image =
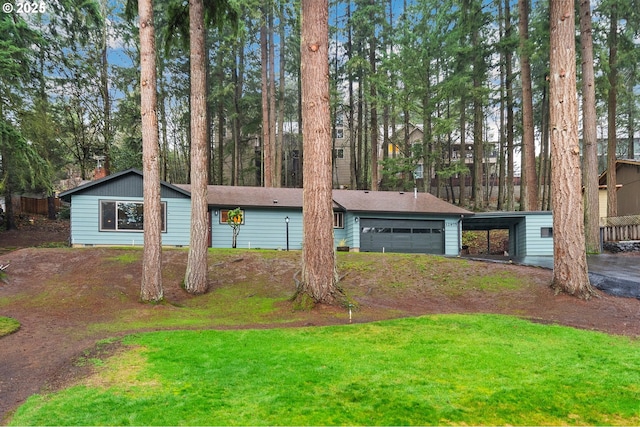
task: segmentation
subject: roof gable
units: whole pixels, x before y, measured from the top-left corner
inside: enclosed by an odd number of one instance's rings
[[[143,197],[143,175],[139,170],[133,169],[127,170],[112,174],[102,178],[82,185],[70,190],[68,190],[60,194],[60,198],[70,203],[72,195],[114,196],[119,197]],[[166,198],[190,198],[190,194],[182,189],[161,180],[161,197]]]

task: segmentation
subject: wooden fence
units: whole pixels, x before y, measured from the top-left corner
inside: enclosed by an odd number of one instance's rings
[[[33,198],[21,196],[20,199],[20,213],[29,214],[44,215],[48,214],[48,198]],[[60,209],[60,199],[56,198],[54,200],[54,204],[56,212]]]
[[[622,217],[606,218],[604,226],[601,227],[602,239],[603,242],[636,241],[640,239],[640,216],[626,216]]]

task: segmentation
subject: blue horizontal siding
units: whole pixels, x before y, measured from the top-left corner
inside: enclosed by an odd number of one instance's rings
[[[526,232],[525,230],[526,247],[524,256],[553,256],[553,237],[541,237],[541,228],[546,227],[553,228],[553,220],[551,212],[547,213],[538,213],[526,216]]]
[[[289,216],[289,248],[293,250],[302,249],[302,215],[300,210],[248,208],[244,210],[244,222],[240,227],[240,231],[237,238],[237,248],[266,249],[286,249],[286,225],[285,218]],[[212,248],[230,248],[232,244],[232,228],[226,223],[220,224],[220,216],[215,214],[219,210],[213,210],[212,215]]]
[[[237,242],[237,248],[268,249],[286,249],[286,225],[285,218],[289,216],[289,250],[300,250],[303,246],[303,222],[301,210],[289,209],[270,209],[248,208],[244,210],[244,224],[240,226]],[[212,213],[212,248],[230,248],[232,244],[232,229],[227,223],[221,224],[215,209]],[[334,228],[334,246],[338,246],[342,239],[349,240],[345,228]]]
[[[73,195],[71,207],[71,245],[131,245],[138,246],[144,244],[143,232],[104,231],[100,231],[99,206],[101,200],[133,201],[142,202],[142,198],[131,198],[83,195]],[[168,198],[161,201],[166,202],[167,216],[167,231],[162,233],[162,244],[166,246],[185,246],[189,244],[190,212],[190,199],[184,199]]]

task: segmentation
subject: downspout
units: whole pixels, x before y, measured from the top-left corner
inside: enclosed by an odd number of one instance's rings
[[[458,253],[458,257],[462,256],[461,255],[462,247],[462,221],[464,217],[461,213],[460,218],[458,221],[458,247],[459,245]]]

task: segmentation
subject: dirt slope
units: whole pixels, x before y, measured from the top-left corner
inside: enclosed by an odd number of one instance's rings
[[[47,230],[32,224],[15,233],[0,232],[0,247],[12,249],[0,253],[0,264],[10,263],[7,280],[0,283],[0,315],[17,319],[23,325],[18,332],[0,339],[0,421],[31,394],[63,385],[87,370],[75,362],[93,348],[97,340],[113,334],[88,330],[87,325],[115,320],[123,311],[134,310],[141,316],[154,315],[160,310],[175,310],[193,299],[179,287],[186,263],[187,250],[168,250],[163,253],[163,275],[166,299],[173,303],[155,307],[138,303],[140,263],[115,264],[107,260],[123,255],[123,250],[107,249],[29,248],[35,244],[68,240],[68,230],[64,225],[49,225]],[[419,258],[376,257],[370,265],[354,264],[357,254],[342,254],[340,259],[344,290],[355,299],[359,306],[354,316],[355,322],[434,313],[496,313],[516,315],[547,323],[555,323],[635,337],[640,336],[640,300],[603,295],[587,302],[563,295],[555,296],[548,286],[552,272],[543,269],[501,264],[460,262],[460,269],[436,262],[418,263]],[[294,252],[269,255],[245,251],[210,266],[210,286],[214,289],[241,283],[265,283],[264,287],[251,291],[250,297],[257,292],[269,297],[290,295],[292,291],[292,276],[298,268],[299,253]],[[319,307],[307,313],[292,312],[290,305],[282,303],[277,314],[279,319],[290,314],[292,320],[284,326],[303,326],[345,323],[344,307]],[[506,272],[520,278],[526,285],[518,289],[495,289],[476,280],[484,274],[499,277]],[[283,327],[282,322],[272,325],[263,321],[255,324],[245,323],[242,327]]]

